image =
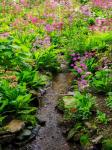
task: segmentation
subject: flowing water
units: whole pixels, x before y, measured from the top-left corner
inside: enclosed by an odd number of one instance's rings
[[[54,79],[51,86],[50,86],[46,92],[46,93],[42,99],[42,100],[44,104],[39,110],[38,112],[38,116],[40,119],[45,121],[45,125],[40,129],[38,134],[35,140],[34,140],[23,148],[21,149],[20,147],[20,150],[57,150],[70,150],[70,148],[66,140],[63,136],[61,129],[58,124],[58,121],[61,116],[60,115],[56,110],[56,108],[57,102],[60,96],[62,96],[67,93],[69,87],[71,83],[72,77],[73,76],[69,73],[59,73]]]

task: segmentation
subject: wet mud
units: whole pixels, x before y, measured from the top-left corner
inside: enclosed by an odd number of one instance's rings
[[[59,120],[61,116],[57,111],[56,108],[57,102],[60,97],[66,94],[69,88],[71,83],[72,77],[71,73],[59,73],[53,80],[52,84],[48,89],[46,92],[46,93],[42,99],[43,104],[38,111],[38,118],[45,123],[40,129],[38,134],[34,140],[30,143],[29,143],[24,147],[19,149],[22,150],[70,150],[70,147],[63,135],[62,132],[62,131],[58,123]]]

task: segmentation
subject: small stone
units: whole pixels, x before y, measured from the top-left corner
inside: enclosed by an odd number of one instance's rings
[[[13,133],[21,131],[25,126],[25,123],[23,121],[19,120],[12,120],[9,124],[4,127],[5,130],[10,132]]]
[[[23,131],[22,135],[26,137],[31,135],[31,130],[26,129],[24,130]]]
[[[67,94],[67,95],[74,96],[74,92],[69,91]]]
[[[99,136],[92,140],[92,143],[96,144],[100,142],[103,137],[103,135],[99,135]]]
[[[21,141],[28,137],[32,134],[30,130],[26,129],[25,130],[24,129],[22,133],[20,133],[20,135],[16,138]]]
[[[92,128],[92,127],[91,123],[87,122],[85,122],[85,126],[90,129]]]
[[[39,130],[41,127],[40,125],[37,125],[36,128],[35,128],[32,130],[32,134],[36,136],[38,134]]]
[[[34,128],[32,126],[28,126],[27,129],[31,129],[30,130]]]

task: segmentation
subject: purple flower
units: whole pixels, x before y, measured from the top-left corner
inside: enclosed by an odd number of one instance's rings
[[[63,26],[63,22],[59,22],[57,23],[53,23],[53,27],[57,30],[62,30]]]
[[[45,26],[46,31],[51,32],[55,29],[54,28],[52,25],[48,24]]]
[[[82,74],[81,79],[84,79],[85,77],[85,75],[83,75]]]
[[[86,85],[87,84],[87,80],[81,80],[81,84]]]
[[[80,73],[82,73],[83,72],[81,68],[77,68],[77,72]]]
[[[75,65],[73,64],[69,65],[72,67]]]
[[[49,45],[50,47],[51,42],[50,41],[50,37],[48,36],[46,36],[43,41],[43,45],[48,47]]]
[[[80,64],[81,67],[85,67],[85,64]]]
[[[87,68],[88,67],[84,64],[80,64],[80,65],[85,71]]]
[[[78,59],[75,57],[74,56],[73,61],[76,61]]]
[[[74,66],[74,69],[77,70],[79,68],[76,66]]]
[[[86,72],[86,76],[91,75],[93,73],[89,72]]]
[[[86,5],[85,6],[81,6],[81,8],[80,8],[82,13],[87,16],[90,16],[91,14],[90,8]]]
[[[37,23],[38,19],[36,17],[32,17],[31,20],[31,21],[33,24]]]
[[[77,59],[80,59],[80,56],[78,56]]]
[[[74,53],[70,55],[72,56],[73,57],[77,54]]]

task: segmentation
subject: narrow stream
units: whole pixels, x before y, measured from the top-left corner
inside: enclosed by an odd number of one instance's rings
[[[24,147],[24,150],[70,150],[70,148],[68,144],[62,134],[61,128],[58,125],[58,121],[61,116],[57,113],[56,108],[57,101],[61,95],[66,94],[70,85],[72,77],[70,73],[59,73],[54,79],[51,86],[46,92],[46,93],[42,100],[44,104],[40,109],[38,112],[38,116],[40,119],[46,121],[45,126],[41,127],[41,128],[39,131],[38,135],[35,140],[34,140],[30,143]]]

